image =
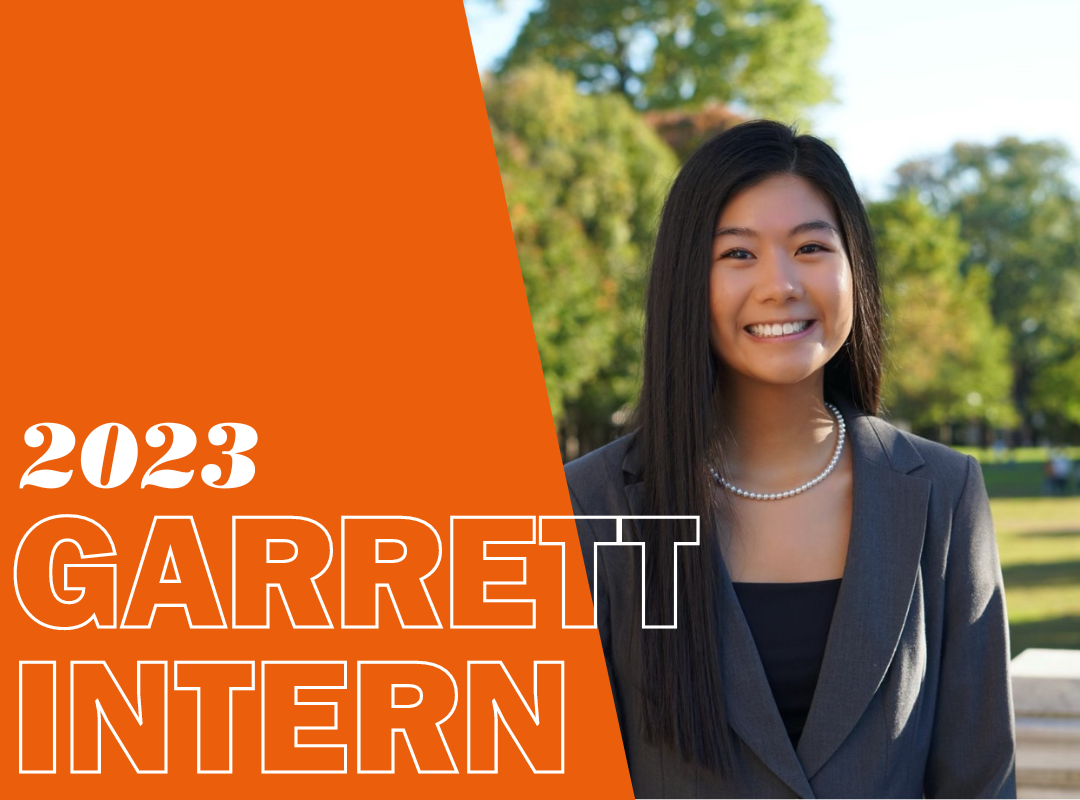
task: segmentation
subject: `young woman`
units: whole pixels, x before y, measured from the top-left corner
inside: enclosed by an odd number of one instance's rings
[[[643,387],[635,432],[566,466],[573,505],[579,529],[633,785],[638,796],[960,797],[1015,796],[1013,719],[1008,671],[1008,636],[1000,569],[982,475],[975,460],[897,429],[876,417],[881,377],[882,315],[872,239],[864,210],[842,161],[826,143],[770,121],[735,126],[703,146],[686,164],[672,187],[660,223],[648,293]],[[698,545],[692,520],[626,522],[622,539],[644,541],[644,547],[596,547],[615,538],[614,516],[680,516],[700,517]]]

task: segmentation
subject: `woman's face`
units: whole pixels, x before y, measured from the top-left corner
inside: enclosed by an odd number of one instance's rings
[[[726,374],[772,385],[794,384],[815,375],[836,354],[851,332],[853,316],[852,271],[840,237],[839,224],[829,202],[808,182],[794,175],[776,175],[737,194],[722,211],[715,230],[709,292],[711,348],[726,368]]]

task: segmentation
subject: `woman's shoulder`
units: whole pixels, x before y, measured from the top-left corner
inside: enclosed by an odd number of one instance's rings
[[[963,468],[968,460],[968,456],[948,446],[935,441],[924,438],[894,425],[882,418],[874,416],[870,418],[875,431],[885,444],[889,438],[902,440],[904,444],[914,449],[931,468],[939,467],[954,468],[958,466]]]
[[[930,481],[951,496],[958,496],[968,483],[973,469],[981,477],[977,463],[973,458],[946,445],[925,438],[897,427],[883,419],[876,417],[866,417],[890,459],[893,468]]]
[[[614,508],[622,503],[623,490],[628,483],[636,481],[636,435],[632,433],[622,437],[564,465],[565,473],[572,500],[579,511],[584,514],[602,514],[625,513]]]

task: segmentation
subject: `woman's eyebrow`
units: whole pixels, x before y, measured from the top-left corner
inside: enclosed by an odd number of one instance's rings
[[[788,236],[792,237],[812,231],[824,230],[829,231],[839,236],[839,232],[835,226],[825,220],[814,220],[798,224],[789,231]],[[715,239],[726,235],[758,238],[759,234],[755,230],[744,227],[723,227],[716,230],[714,234]]]
[[[743,227],[727,227],[725,228],[719,228],[714,232],[714,237],[719,237],[727,235],[742,236],[750,238],[758,238],[758,233],[751,229]]]
[[[839,237],[840,233],[835,226],[828,222],[823,220],[816,220],[805,222],[798,225],[791,229],[788,236],[792,237],[802,233],[821,230],[830,231]]]

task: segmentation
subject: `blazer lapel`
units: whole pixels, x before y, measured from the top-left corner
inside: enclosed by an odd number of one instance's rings
[[[721,675],[728,722],[734,731],[770,770],[787,784],[799,797],[810,798],[815,796],[783,723],[761,662],[757,647],[743,613],[725,566],[721,562],[722,578],[722,598],[720,612]]]
[[[853,730],[883,680],[904,625],[917,576],[923,545],[931,482],[906,474],[924,462],[916,450],[892,428],[851,408],[845,410],[853,462],[853,511],[846,564],[815,693],[797,752],[808,778],[814,776]]]
[[[722,598],[719,613],[721,658],[720,663],[726,713],[729,725],[770,771],[782,779],[799,797],[812,798],[814,794],[785,729],[770,688],[751,632],[740,607],[731,581],[721,559],[716,556],[721,582],[720,593]],[[635,447],[631,446],[624,460],[623,469],[626,474],[625,495],[631,514],[642,515],[645,485],[640,478],[640,465]]]

